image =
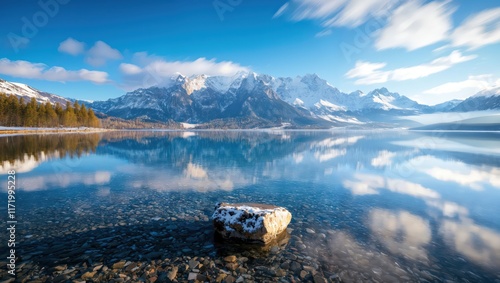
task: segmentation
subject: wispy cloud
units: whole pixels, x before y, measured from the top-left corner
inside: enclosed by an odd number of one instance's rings
[[[469,96],[474,93],[478,92],[485,89],[500,85],[500,79],[491,74],[482,74],[484,75],[470,76],[466,80],[454,82],[445,83],[424,91],[425,94],[455,94],[456,97],[460,97]],[[463,93],[465,95],[460,95]]]
[[[171,77],[179,73],[188,76],[203,74],[211,76],[229,76],[241,71],[249,71],[249,68],[230,61],[224,61],[218,62],[214,59],[199,58],[193,61],[169,61],[157,56],[151,56],[144,52],[141,52],[134,55],[134,60],[137,64],[123,63],[120,66],[120,70],[124,77],[124,83],[123,87],[127,89],[134,89],[140,87],[149,87],[155,85],[161,85],[170,80]]]
[[[485,10],[469,17],[458,27],[453,32],[451,36],[452,46],[466,46],[475,49],[490,44],[500,42],[500,7],[497,8]]]
[[[289,4],[290,3],[286,3],[280,7],[275,13],[273,16],[273,18],[276,18],[281,16],[285,11],[288,8]]]
[[[71,37],[60,43],[58,50],[60,52],[67,53],[74,56],[85,53],[85,43],[76,40]]]
[[[386,66],[386,63],[375,63],[360,61],[356,62],[356,66],[345,74],[346,78],[357,79],[354,84],[362,85],[366,85],[380,83],[384,83],[388,81],[399,81],[412,80],[424,77],[447,70],[456,64],[468,61],[478,57],[475,55],[464,56],[460,51],[453,51],[450,55],[438,58],[428,63],[419,65],[391,70],[380,70]]]
[[[72,81],[88,81],[99,84],[108,82],[108,73],[100,71],[94,71],[85,69],[73,70],[67,70],[63,67],[55,66],[50,68],[46,65],[42,63],[33,63],[21,60],[15,61],[11,61],[5,57],[0,60],[0,74],[2,74],[19,78],[36,79],[51,81],[65,82]]]
[[[332,34],[332,30],[330,29],[326,29],[322,31],[317,33],[315,36],[318,37],[322,37],[327,36]]]
[[[366,22],[371,17],[379,17],[385,15],[395,7],[399,0],[339,0],[335,1],[327,0],[291,0],[280,8],[273,16],[275,18],[289,12],[290,17],[293,21],[312,20],[319,20],[322,26],[327,27],[337,27],[341,26],[356,27]]]
[[[430,2],[424,5],[419,1],[409,1],[398,7],[390,17],[387,25],[379,31],[379,34],[376,40],[375,46],[378,50],[401,47],[409,50],[413,50],[445,40],[453,26],[451,19],[451,15],[455,9],[451,7],[447,1],[443,2]]]

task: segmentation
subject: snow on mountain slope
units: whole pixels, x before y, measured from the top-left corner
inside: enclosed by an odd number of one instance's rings
[[[273,90],[278,93],[281,99],[292,105],[297,98],[303,102],[303,107],[310,108],[314,107],[317,102],[318,104],[321,100],[336,104],[336,97],[342,93],[338,89],[334,88],[325,81],[314,74],[310,74],[302,77],[298,76],[294,78],[276,78],[272,83]]]
[[[465,100],[452,109],[452,111],[469,112],[467,111],[487,110],[491,109],[500,110],[500,87],[494,87],[496,88],[491,88],[481,91]]]
[[[463,100],[455,99],[453,100],[447,101],[442,103],[431,106],[434,111],[441,112],[446,112],[452,109],[462,102],[463,102]]]
[[[384,88],[380,88],[372,91],[365,95],[361,94],[359,97],[359,103],[356,105],[351,105],[350,110],[376,109],[389,110],[418,110],[423,106],[408,98],[397,93],[391,93],[388,89]]]
[[[489,88],[481,91],[474,95],[473,97],[485,97],[500,96],[500,87],[497,87],[493,88]]]
[[[314,105],[317,108],[325,107],[327,108],[331,111],[346,111],[346,108],[343,106],[339,106],[335,104],[329,102],[321,99],[319,102]]]
[[[15,95],[19,97],[23,97],[28,102],[31,98],[35,98],[39,103],[44,103],[48,101],[53,104],[58,103],[63,105],[70,100],[56,95],[45,92],[40,91],[32,87],[22,83],[10,82],[0,79],[0,93],[11,94]]]

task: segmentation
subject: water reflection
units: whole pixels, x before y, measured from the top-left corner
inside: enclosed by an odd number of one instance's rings
[[[37,167],[41,163],[49,159],[54,158],[77,157],[94,152],[101,138],[100,134],[53,134],[51,135],[28,135],[6,136],[0,137],[0,174],[6,174],[6,171],[14,169],[20,173],[25,173],[30,171]]]
[[[21,190],[29,191],[48,190],[56,188],[62,189],[77,185],[91,186],[92,185],[103,185],[108,184],[111,178],[111,172],[101,171],[93,172],[88,173],[84,172],[69,172],[57,174],[37,175],[24,177],[19,180]]]
[[[385,177],[372,174],[367,174],[355,173],[353,179],[344,181],[343,185],[355,195],[378,194],[380,190],[384,190],[385,189],[397,193],[404,194],[419,198],[424,198],[435,199],[441,197],[438,193],[432,189],[426,188],[419,184],[400,179],[386,178]]]
[[[425,155],[409,161],[410,163],[419,164],[420,171],[425,173],[438,180],[446,182],[453,182],[465,187],[477,190],[481,190],[488,185],[496,188],[500,188],[500,168],[484,165],[476,166],[472,166],[458,160],[445,160],[437,158],[433,156]]]
[[[447,245],[454,249],[471,261],[482,266],[493,269],[497,269],[500,268],[500,233],[491,229],[475,224],[471,219],[465,219],[459,222],[448,220],[443,221],[439,229],[440,233],[442,234]]]
[[[389,210],[379,208],[370,210],[368,218],[368,224],[374,236],[389,250],[393,253],[402,255],[414,260],[428,261],[426,245],[430,243],[431,239],[431,230],[429,222],[420,217],[405,211],[401,211],[393,212]]]
[[[198,218],[207,219],[215,201],[271,202],[288,207],[293,214],[290,250],[303,252],[303,256],[321,260],[324,270],[350,270],[341,274],[346,279],[373,278],[382,282],[447,279],[453,281],[463,278],[470,281],[489,281],[500,278],[500,206],[500,160],[486,153],[496,144],[497,136],[482,136],[481,149],[475,150],[470,138],[440,137],[438,141],[447,140],[444,144],[454,144],[453,148],[444,150],[422,146],[421,141],[430,137],[406,133],[362,132],[240,132],[236,131],[220,132],[115,132],[98,135],[63,135],[11,137],[0,137],[2,152],[1,175],[11,168],[18,169],[20,182],[19,191],[40,196],[50,201],[56,189],[65,189],[72,209],[82,215],[103,207],[113,211],[117,202],[121,213],[145,207],[148,219],[194,218],[190,211],[194,198]],[[175,207],[170,216],[149,214],[156,207]],[[99,226],[116,225],[105,220],[119,221],[102,211]],[[483,277],[479,280],[467,274],[468,270]],[[133,213],[136,226],[142,223]],[[43,213],[45,208],[42,204],[36,211]]]

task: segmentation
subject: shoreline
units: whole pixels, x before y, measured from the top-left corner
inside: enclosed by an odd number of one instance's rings
[[[41,134],[64,133],[96,133],[103,132],[116,131],[116,129],[94,128],[16,128],[0,127],[0,136],[6,135],[17,134]]]

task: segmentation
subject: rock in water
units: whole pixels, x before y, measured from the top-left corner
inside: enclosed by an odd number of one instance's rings
[[[290,222],[292,217],[291,213],[285,208],[272,205],[249,203],[238,203],[234,204],[224,203],[217,203],[212,217],[215,229],[215,231],[225,239],[232,239],[241,240],[245,242],[253,242],[266,244],[270,242],[286,230],[287,226]]]

